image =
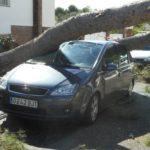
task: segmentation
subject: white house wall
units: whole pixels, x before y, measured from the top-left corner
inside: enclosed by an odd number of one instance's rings
[[[32,0],[10,0],[10,7],[8,7],[0,6],[0,34],[4,34],[11,33],[11,25],[17,25],[28,26],[32,26],[33,24],[33,4]]]
[[[42,9],[42,21],[43,23],[42,22],[43,27],[51,27],[55,25],[55,0],[43,0]]]
[[[0,34],[7,34],[11,33],[11,25],[24,26],[33,26],[33,0],[10,0],[10,7],[8,7],[0,6]],[[55,6],[55,0],[43,0],[42,9],[42,23],[43,27],[49,27],[54,26],[55,22],[55,14],[54,8],[55,10],[54,4]]]

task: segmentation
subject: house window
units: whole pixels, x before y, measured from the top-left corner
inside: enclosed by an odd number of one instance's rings
[[[0,0],[0,6],[4,6],[9,7],[10,5],[10,0]]]

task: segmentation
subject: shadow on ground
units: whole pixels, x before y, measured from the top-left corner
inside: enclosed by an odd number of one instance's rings
[[[148,96],[144,96],[136,93],[132,96],[131,102],[121,103],[115,105],[102,113],[95,124],[91,126],[86,127],[78,124],[68,123],[62,123],[38,122],[33,122],[29,121],[25,122],[20,122],[16,120],[9,116],[6,121],[2,125],[2,127],[7,128],[11,131],[18,131],[19,129],[24,130],[27,136],[26,139],[26,143],[33,146],[51,149],[69,150],[81,144],[86,144],[88,148],[94,148],[98,150],[129,150],[128,146],[121,146],[119,143],[128,139],[138,137],[150,132],[150,116],[149,118],[150,110],[150,99]]]

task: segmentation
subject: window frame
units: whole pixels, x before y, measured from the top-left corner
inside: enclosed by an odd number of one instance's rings
[[[1,0],[0,1],[0,6],[5,7],[10,7],[10,0],[2,0],[2,3]],[[7,1],[7,4],[4,4],[3,1]]]
[[[112,54],[115,53],[116,49],[116,43],[112,43],[110,44],[109,44],[104,53],[102,57],[101,64],[100,62],[101,65],[100,66],[101,70],[105,70],[107,73],[111,72],[115,72],[113,71],[108,71],[106,70],[106,66],[104,65],[107,65],[103,62],[105,62],[105,58],[109,56],[107,55],[111,55],[112,52]],[[117,71],[119,68],[119,66],[117,66]]]
[[[121,44],[117,44],[117,47],[118,51],[122,52],[125,51],[127,55],[127,62],[126,66],[128,63],[128,65],[132,62],[129,51],[127,50],[129,49],[125,48],[127,47]],[[120,67],[120,64],[119,65]]]

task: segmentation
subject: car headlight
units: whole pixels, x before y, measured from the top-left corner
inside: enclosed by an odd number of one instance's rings
[[[0,88],[2,89],[6,89],[7,85],[7,80],[4,78],[0,78]]]
[[[77,88],[77,84],[68,84],[66,85],[62,85],[57,87],[50,95],[55,96],[70,96],[75,94],[73,93],[75,93]]]

